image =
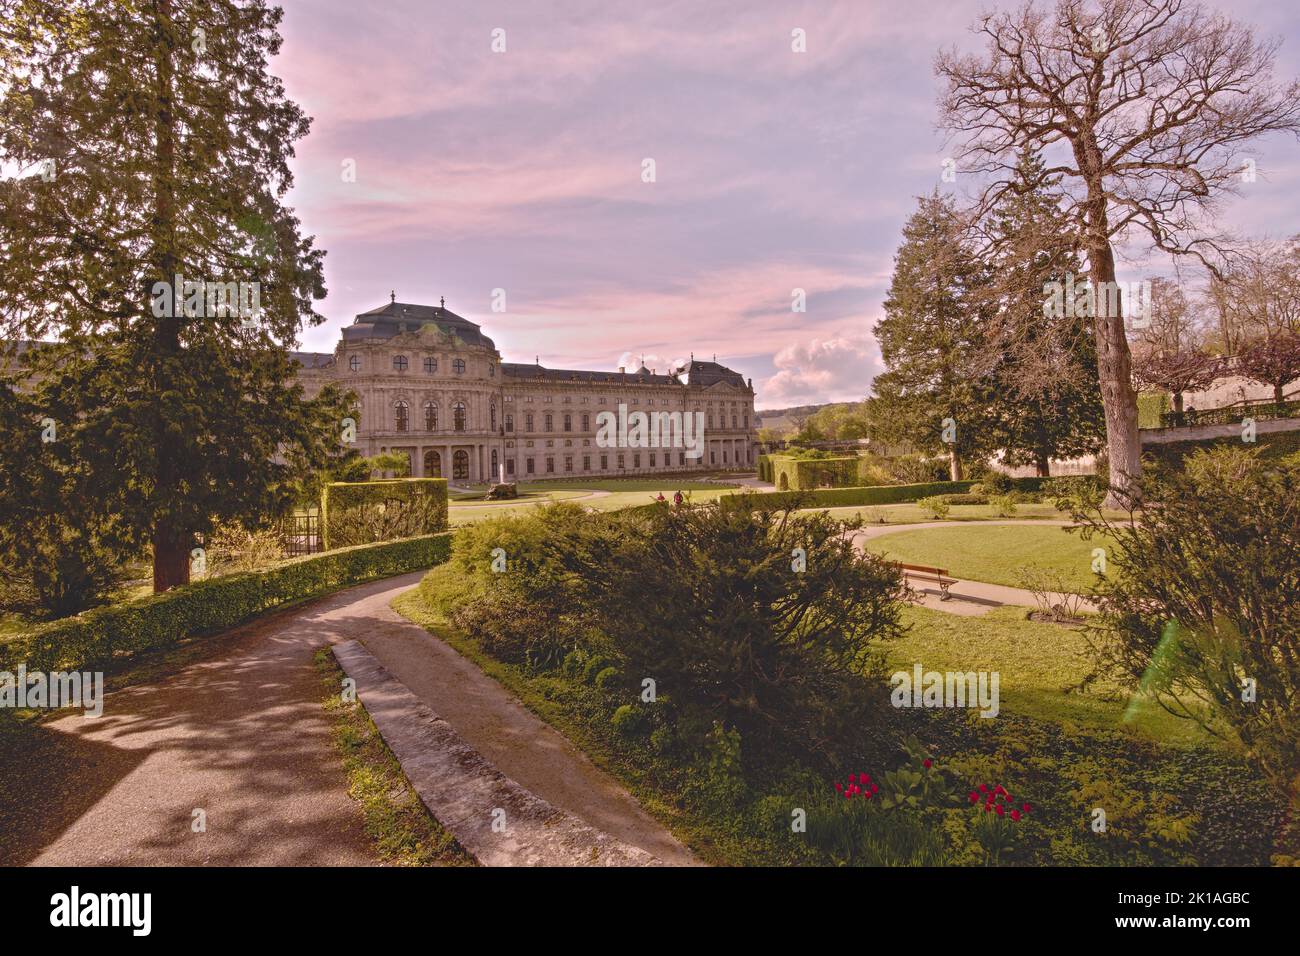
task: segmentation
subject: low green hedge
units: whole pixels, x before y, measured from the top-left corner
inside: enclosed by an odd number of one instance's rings
[[[265,570],[238,573],[201,581],[149,597],[96,609],[44,625],[0,644],[0,670],[12,670],[21,662],[29,669],[47,671],[79,669],[172,644],[189,637],[230,628],[258,614],[351,585],[430,567],[446,561],[450,552],[450,532],[343,549],[292,559]]]
[[[1246,448],[1258,447],[1262,459],[1276,459],[1300,453],[1300,431],[1258,433],[1256,445],[1242,442],[1240,437],[1232,436],[1194,441],[1185,441],[1144,445],[1143,454],[1180,468],[1182,459],[1194,451],[1227,445]]]
[[[754,499],[761,498],[762,503],[780,506],[797,498],[805,501],[804,507],[819,508],[880,505],[913,502],[926,497],[968,493],[974,481],[949,481],[894,485],[885,485],[817,490],[804,492],[779,492],[765,493],[743,492],[721,496],[720,501],[725,507],[741,507],[744,500],[752,508]],[[1015,490],[1027,492],[1038,491],[1047,479],[1039,477],[1010,479]]]

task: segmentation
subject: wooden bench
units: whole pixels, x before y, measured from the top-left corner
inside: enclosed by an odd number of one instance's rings
[[[893,563],[903,571],[905,577],[911,574],[917,576],[927,577],[932,579],[938,584],[941,595],[941,600],[949,600],[949,587],[958,579],[949,577],[946,569],[930,566],[907,564],[899,562]]]

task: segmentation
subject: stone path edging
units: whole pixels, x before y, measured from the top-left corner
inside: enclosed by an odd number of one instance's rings
[[[333,645],[333,652],[345,672],[355,681],[358,697],[425,806],[483,866],[655,866],[663,864],[648,852],[616,839],[543,800],[510,779],[464,741],[456,731],[391,674],[359,642],[352,640]]]

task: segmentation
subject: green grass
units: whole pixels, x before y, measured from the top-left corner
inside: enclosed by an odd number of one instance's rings
[[[910,671],[918,661],[926,670],[999,672],[1001,710],[1068,726],[1125,732],[1163,744],[1185,747],[1213,744],[1213,738],[1191,721],[1174,717],[1149,701],[1133,701],[1126,691],[1106,681],[1087,681],[1091,668],[1085,636],[1074,628],[1028,620],[1025,608],[1001,607],[979,617],[959,616],[914,605],[903,612],[908,634],[887,644],[890,667]]]
[[[580,481],[529,482],[519,485],[520,493],[530,496],[525,500],[497,503],[467,502],[452,502],[449,507],[449,521],[452,527],[462,526],[484,518],[522,512],[551,500],[571,499],[591,510],[609,511],[649,504],[661,493],[669,501],[678,490],[694,502],[710,501],[735,490],[733,486],[712,482],[688,481],[674,482],[668,477],[663,479],[615,479]]]
[[[949,527],[941,526],[889,533],[867,541],[866,548],[903,563],[939,566],[958,578],[1018,587],[1023,586],[1019,573],[1023,568],[1035,568],[1059,573],[1067,587],[1079,593],[1089,591],[1097,578],[1092,570],[1093,548],[1108,546],[1110,540],[1099,537],[1084,542],[1079,535],[1058,527],[1024,525],[972,524]]]
[[[322,702],[331,721],[334,744],[340,754],[347,777],[349,794],[362,806],[366,829],[381,860],[389,865],[406,866],[471,866],[477,863],[427,811],[363,707],[357,702],[344,703],[340,691],[343,674],[329,648],[317,652],[315,663],[321,678]]]

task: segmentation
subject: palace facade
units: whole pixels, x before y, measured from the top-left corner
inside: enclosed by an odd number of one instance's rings
[[[445,308],[395,302],[356,316],[333,353],[296,353],[300,378],[310,395],[329,382],[357,393],[360,403],[355,446],[364,456],[391,451],[409,457],[412,476],[471,481],[628,476],[754,468],[757,453],[753,387],[740,374],[717,363],[692,360],[680,369],[619,369],[613,372],[549,369],[539,364],[504,363],[495,345],[477,325]],[[703,414],[702,454],[693,459],[684,447],[601,447],[597,441],[599,412],[617,413],[621,404],[629,412]]]

